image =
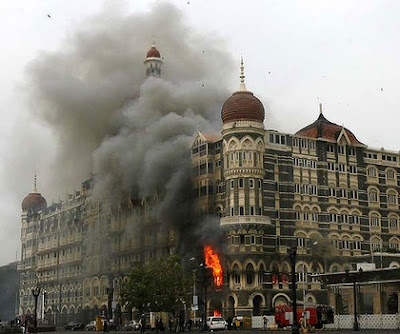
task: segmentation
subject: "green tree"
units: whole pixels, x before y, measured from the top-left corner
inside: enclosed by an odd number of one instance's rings
[[[180,309],[183,302],[188,302],[189,293],[192,282],[192,275],[187,275],[182,265],[180,256],[172,256],[168,258],[155,261],[150,264],[136,266],[132,270],[128,277],[127,281],[123,283],[121,292],[122,300],[129,307],[134,307],[141,311],[155,311],[174,312]]]

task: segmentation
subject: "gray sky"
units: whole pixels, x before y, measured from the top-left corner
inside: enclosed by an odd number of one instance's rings
[[[181,10],[187,25],[203,34],[220,37],[232,58],[238,61],[237,71],[231,74],[231,91],[238,89],[239,58],[242,53],[245,60],[246,84],[263,102],[267,110],[266,127],[292,133],[315,120],[318,115],[318,103],[322,101],[325,116],[333,122],[344,125],[355,133],[360,141],[372,147],[400,150],[400,134],[397,130],[399,118],[397,114],[400,102],[395,93],[400,76],[400,54],[398,42],[400,2],[379,0],[340,1],[316,0],[292,1],[271,0],[247,1],[223,0],[169,0]],[[111,11],[118,8],[127,14],[147,11],[155,1],[140,0],[114,1],[76,0],[64,1],[50,0],[44,1],[1,0],[0,5],[0,39],[2,46],[0,57],[2,67],[0,105],[0,175],[3,185],[0,192],[0,207],[2,227],[0,234],[0,265],[14,260],[20,247],[20,205],[23,198],[31,189],[34,172],[38,172],[38,187],[49,203],[78,187],[81,179],[76,180],[68,187],[57,190],[44,173],[49,173],[48,165],[56,158],[57,144],[56,137],[44,122],[36,119],[36,102],[27,99],[26,65],[42,53],[67,48],[67,38],[89,18],[104,8]]]

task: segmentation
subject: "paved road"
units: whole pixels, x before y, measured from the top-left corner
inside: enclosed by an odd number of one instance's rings
[[[217,333],[226,334],[291,334],[291,330],[279,330],[275,331],[267,330],[268,331],[260,330],[243,330],[229,331],[225,330],[225,331]],[[393,333],[399,334],[400,330],[360,330],[360,333],[371,334],[395,334]],[[351,330],[323,330],[321,331],[316,331],[313,333],[340,334],[345,334],[356,333]],[[140,332],[132,332],[120,331],[122,332],[114,331],[109,332],[109,334],[140,334]],[[71,331],[58,330],[57,333],[72,334]],[[191,332],[186,332],[182,334],[198,334],[203,333],[198,331],[193,331]],[[82,331],[76,332],[73,333],[87,334],[92,333],[97,333],[95,332],[80,332]],[[156,331],[146,331],[146,334],[156,334]],[[159,332],[162,334],[169,334],[169,330],[165,332]],[[45,334],[52,334],[50,332]],[[101,334],[104,332],[100,332]],[[204,333],[207,334],[207,332]]]

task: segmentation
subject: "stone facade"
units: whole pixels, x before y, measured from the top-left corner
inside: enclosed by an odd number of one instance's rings
[[[400,156],[398,152],[370,148],[359,141],[352,132],[327,120],[323,114],[321,106],[319,116],[315,122],[293,134],[264,129],[264,121],[256,121],[251,108],[242,113],[238,107],[235,111],[222,109],[223,128],[220,135],[198,133],[193,141],[192,152],[193,182],[200,212],[218,215],[225,238],[221,248],[225,262],[225,290],[209,301],[208,310],[219,309],[225,316],[242,315],[258,315],[272,310],[275,305],[288,302],[290,298],[289,282],[290,264],[288,253],[290,247],[297,246],[297,297],[300,303],[315,304],[329,303],[327,291],[312,274],[344,271],[355,268],[358,262],[374,262],[377,268],[398,267],[400,262],[399,189]],[[260,114],[256,104],[256,113]]]

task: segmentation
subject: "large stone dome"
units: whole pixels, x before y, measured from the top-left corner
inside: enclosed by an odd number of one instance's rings
[[[47,204],[46,200],[41,194],[36,192],[31,192],[33,193],[30,193],[23,199],[22,204],[22,211],[28,211],[32,210],[36,212],[40,211],[46,208]]]
[[[224,124],[230,122],[238,121],[242,120],[247,121],[264,122],[265,114],[264,107],[262,103],[252,92],[248,91],[238,91],[234,93],[227,99],[223,105],[221,113],[221,117]]]

